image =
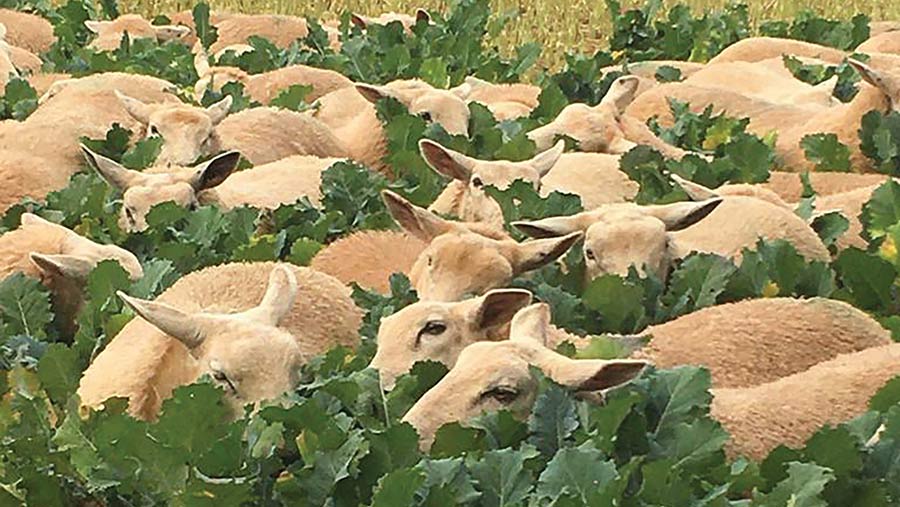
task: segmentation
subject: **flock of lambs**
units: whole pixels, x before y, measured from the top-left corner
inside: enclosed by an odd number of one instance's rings
[[[669,97],[750,119],[749,130],[760,135],[778,131],[777,153],[791,172],[811,168],[797,142],[807,133],[832,132],[850,148],[854,174],[811,173],[820,209],[843,211],[852,224],[837,247],[864,246],[857,216],[884,176],[873,174],[855,136],[863,113],[900,111],[900,33],[886,25],[856,51],[871,56],[866,63],[850,60],[863,79],[858,96],[845,105],[832,99],[833,81],[815,87],[796,80],[783,64],[782,54],[836,65],[848,56],[841,51],[797,41],[753,37],[736,43],[708,63],[646,62],[630,66],[632,74],[618,79],[599,105],[569,104],[555,120],[528,133],[540,154],[524,162],[478,160],[426,140],[419,144],[424,159],[452,182],[427,210],[387,190],[382,196],[402,231],[360,231],[329,244],[305,267],[271,263],[226,264],[185,275],[153,302],[120,295],[136,315],[85,371],[78,391],[84,405],[96,407],[112,396],[127,397],[134,416],[152,419],[173,389],[208,373],[237,405],[273,398],[296,385],[299,365],[336,345],[355,346],[362,315],[350,297],[349,282],[385,292],[390,273],[407,273],[421,300],[382,320],[373,364],[387,389],[418,360],[435,360],[451,371],[405,415],[427,448],[439,426],[500,407],[527,414],[537,389],[528,367],[535,366],[557,382],[578,391],[603,391],[631,380],[650,363],[663,367],[692,363],[710,368],[714,387],[713,414],[731,434],[730,451],[761,459],[778,444],[800,445],[821,425],[847,420],[864,411],[872,394],[900,371],[900,345],[870,316],[838,300],[777,298],[750,300],[707,308],[648,329],[653,341],[626,360],[575,360],[552,351],[561,341],[586,342],[550,325],[549,306],[533,302],[529,291],[506,288],[514,278],[554,261],[582,239],[588,275],[625,274],[631,265],[664,278],[673,262],[695,250],[733,257],[762,238],[789,240],[806,259],[830,260],[829,252],[809,225],[792,211],[802,192],[798,175],[782,171],[761,185],[728,185],[714,190],[679,180],[693,201],[647,207],[630,203],[638,186],[619,170],[619,157],[638,144],[651,145],[670,158],[688,153],[657,138],[645,124],[651,116],[670,123]],[[240,80],[251,97],[264,105],[289,85],[310,84],[318,109],[302,113],[259,106],[230,115],[231,97],[204,109],[177,99],[169,82],[150,76],[106,72],[81,78],[41,73],[39,55],[54,42],[51,24],[34,15],[2,10],[0,20],[7,27],[0,57],[0,82],[21,74],[42,94],[39,107],[26,121],[0,124],[0,210],[62,188],[87,163],[122,194],[120,226],[128,232],[142,231],[151,206],[168,200],[188,208],[213,202],[226,209],[246,204],[268,210],[305,196],[318,202],[320,173],[338,160],[351,159],[388,175],[385,140],[372,103],[389,96],[453,134],[467,134],[470,101],[483,102],[500,120],[527,115],[537,104],[539,89],[528,84],[497,85],[472,78],[448,91],[412,79],[379,86],[356,83],[332,71],[297,65],[257,75],[209,64],[224,51],[248,51],[247,36],[260,35],[283,47],[307,32],[303,18],[213,14],[219,37],[207,55],[194,39],[190,14],[174,14],[172,26],[154,26],[137,15],[88,24],[97,49],[117,48],[122,34],[195,44],[198,93]],[[73,314],[81,297],[79,283],[101,259],[116,259],[135,280],[143,275],[136,256],[116,245],[101,245],[35,215],[24,214],[19,228],[0,236],[0,277],[18,271],[41,278],[53,293],[60,312]],[[546,193],[556,190],[579,194],[587,212],[512,224],[533,239],[517,243],[506,234],[500,206],[484,192],[485,185],[503,186],[522,178]],[[80,137],[103,137],[112,124],[165,139],[156,166],[140,173],[79,145]],[[427,14],[356,18],[361,25],[398,20],[408,27]],[[661,64],[681,69],[683,82],[660,84],[653,76]],[[581,151],[564,153],[561,134],[577,139]],[[255,168],[234,173],[241,155]],[[195,159],[216,155],[193,167]]]

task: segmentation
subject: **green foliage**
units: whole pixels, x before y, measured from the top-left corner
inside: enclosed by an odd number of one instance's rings
[[[876,111],[869,111],[863,118],[859,133],[860,139],[860,150],[870,159],[878,172],[895,176],[900,175],[900,112],[891,112],[886,114]]]
[[[3,96],[0,99],[0,120],[12,119],[22,121],[26,119],[37,107],[37,101],[38,97],[33,87],[25,80],[18,77],[14,77],[7,82],[5,87]]]
[[[851,50],[869,38],[869,17],[860,13],[848,21],[827,19],[821,17],[811,10],[806,10],[801,12],[790,22],[780,20],[770,21],[763,21],[760,26],[760,35],[775,37],[795,39],[845,50]]]
[[[835,134],[831,133],[829,134],[811,134],[806,136],[801,140],[800,145],[804,150],[807,159],[815,163],[815,171],[826,171],[849,172],[851,167],[850,160],[850,152],[849,148],[841,143]]]
[[[860,80],[859,73],[845,60],[839,65],[825,65],[806,63],[795,57],[786,54],[783,58],[785,67],[798,79],[812,85],[817,85],[834,77],[839,76],[832,95],[842,102],[849,102],[858,92],[857,84]],[[865,61],[869,58],[865,55],[854,54],[853,58]]]

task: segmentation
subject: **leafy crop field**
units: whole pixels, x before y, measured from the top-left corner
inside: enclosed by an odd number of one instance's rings
[[[234,384],[209,373],[157,395],[163,400],[157,417],[134,418],[126,398],[110,398],[100,407],[82,407],[78,382],[136,315],[116,292],[152,301],[188,274],[223,263],[280,261],[307,267],[316,254],[353,232],[400,229],[381,193],[392,190],[418,206],[429,206],[450,182],[424,161],[418,143],[426,138],[478,159],[524,161],[538,154],[529,132],[550,122],[571,103],[597,105],[632,63],[648,60],[707,61],[735,42],[758,34],[791,38],[850,52],[870,36],[870,20],[900,18],[894,1],[823,3],[818,15],[791,3],[647,5],[534,3],[513,17],[512,3],[463,0],[455,4],[223,2],[213,6],[237,10],[313,14],[342,19],[339,50],[318,23],[309,19],[309,35],[282,48],[258,36],[249,40],[252,51],[219,59],[253,75],[297,64],[331,69],[360,84],[417,78],[439,89],[459,86],[468,75],[496,83],[529,82],[540,88],[536,107],[526,116],[500,121],[482,103],[468,103],[467,134],[455,134],[393,97],[378,99],[375,109],[385,137],[384,172],[354,161],[337,162],[322,172],[318,201],[306,197],[274,209],[164,200],[147,211],[145,230],[132,230],[123,196],[86,163],[59,189],[12,203],[0,218],[0,249],[33,213],[95,242],[128,249],[142,265],[138,280],[115,260],[100,260],[70,279],[80,304],[64,307],[59,287],[13,268],[0,285],[0,506],[431,506],[889,507],[900,504],[900,376],[875,387],[852,419],[823,426],[797,446],[778,446],[757,460],[735,453],[722,421],[711,414],[713,377],[704,366],[649,367],[637,379],[596,399],[584,398],[533,367],[534,403],[484,412],[473,419],[443,425],[427,450],[403,415],[448,373],[447,365],[420,360],[387,392],[371,363],[381,321],[420,300],[407,275],[395,273],[385,294],[353,285],[352,299],[363,314],[358,347],[335,347],[304,362],[294,389],[273,399],[233,411]],[[695,252],[673,262],[667,278],[635,269],[585,280],[587,262],[580,246],[510,282],[550,306],[554,326],[582,337],[582,346],[560,345],[559,355],[580,360],[622,358],[629,342],[648,328],[717,305],[761,298],[828,298],[852,304],[900,342],[900,184],[887,177],[871,190],[857,218],[816,204],[825,197],[807,172],[789,177],[801,189],[789,211],[808,221],[828,252],[829,260],[809,260],[786,240],[760,240],[735,258]],[[56,40],[41,56],[41,72],[85,76],[118,71],[168,80],[182,101],[207,108],[230,101],[231,116],[260,106],[238,81],[193,95],[198,76],[191,47],[179,42],[125,37],[115,49],[102,51],[86,47],[94,36],[84,23],[137,10],[161,24],[181,9],[189,7],[200,45],[209,50],[219,35],[205,3],[3,0],[3,6],[38,13],[52,22]],[[756,133],[748,121],[670,100],[671,122],[648,121],[653,134],[690,154],[677,160],[643,143],[622,154],[618,167],[636,187],[635,203],[652,206],[684,201],[689,195],[672,174],[712,188],[731,183],[763,184],[784,166],[777,151],[778,132]],[[799,144],[816,173],[857,171],[850,153],[858,151],[873,174],[900,176],[900,112],[875,109],[862,116],[849,144],[832,133],[810,133]],[[584,210],[582,197],[558,191],[542,193],[519,179],[503,189],[487,184],[483,191],[499,204],[507,233],[518,242],[526,238],[512,222],[573,215]],[[96,154],[146,177],[172,139],[117,124],[77,140]],[[54,104],[33,73],[10,77],[0,101],[0,157],[27,139],[8,135],[28,127]],[[846,59],[835,64],[784,57],[784,66],[798,79],[814,85],[835,77],[834,108],[855,100],[868,87]],[[352,27],[345,9],[365,10],[431,8],[432,23],[419,22],[408,34],[399,23]],[[270,105],[291,112],[318,111],[309,86],[293,85],[279,92]],[[42,131],[30,154],[61,144],[62,121]],[[651,75],[659,83],[682,81],[681,70],[666,64]],[[811,395],[812,389],[791,391],[789,402]],[[810,420],[799,416],[783,425],[800,428]],[[578,141],[562,132],[567,149],[577,148]],[[235,174],[257,170],[245,159]],[[851,222],[862,229],[850,239]]]

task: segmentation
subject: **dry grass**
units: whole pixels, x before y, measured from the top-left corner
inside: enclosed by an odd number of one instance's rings
[[[543,61],[548,64],[556,64],[567,49],[579,49],[586,52],[599,48],[610,24],[604,0],[529,0],[491,0],[495,12],[518,11],[518,16],[495,43],[507,50],[525,42],[538,41],[544,46]],[[263,12],[315,16],[321,18],[330,18],[346,9],[368,15],[389,11],[410,12],[417,8],[445,10],[449,2],[441,0],[306,0],[208,0],[214,9],[251,13]],[[831,17],[845,19],[857,13],[865,13],[875,20],[887,20],[900,19],[900,0],[821,0],[817,2],[804,2],[796,0],[746,0],[750,7],[752,19],[792,18],[798,11],[812,6],[819,13]],[[125,10],[146,15],[173,12],[191,7],[196,0],[121,0]],[[697,12],[707,9],[719,8],[727,3],[720,0],[683,0]],[[623,0],[623,5],[634,6],[642,2]],[[668,0],[667,4],[676,3]]]

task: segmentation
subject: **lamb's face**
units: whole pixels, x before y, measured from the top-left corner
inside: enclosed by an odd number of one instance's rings
[[[895,57],[882,55],[880,59],[876,60],[869,64],[860,62],[851,58],[848,61],[859,73],[864,80],[871,85],[876,87],[885,95],[888,100],[890,109],[895,112],[900,112],[900,70],[896,67],[900,66],[900,57]]]
[[[489,292],[484,296],[456,303],[425,301],[417,302],[382,320],[378,335],[378,350],[371,363],[372,367],[378,370],[384,389],[392,389],[397,377],[409,371],[416,362],[429,360],[439,362],[451,369],[462,350],[471,343],[499,338],[501,326],[507,323],[517,311],[531,302],[530,292],[514,289],[502,289]]]
[[[449,149],[429,140],[422,140],[419,144],[421,154],[428,164],[438,172],[457,181],[459,185],[464,185],[459,196],[459,218],[465,221],[498,224],[502,227],[503,221],[502,211],[498,203],[485,192],[485,187],[490,185],[502,190],[518,179],[531,183],[536,190],[540,189],[541,178],[551,170],[563,153],[564,143],[560,142],[552,149],[537,155],[531,159],[517,162],[499,160],[495,161],[479,160]]]
[[[439,124],[449,133],[453,135],[468,135],[468,125],[470,114],[467,103],[455,94],[445,90],[429,90],[417,96],[407,104],[410,113],[422,117],[427,121]]]
[[[572,104],[565,107],[553,121],[528,133],[528,138],[535,142],[538,150],[547,150],[556,142],[559,136],[567,136],[578,142],[581,151],[614,154],[623,154],[637,145],[626,138],[625,134],[618,121],[617,114],[610,109],[602,106],[592,107],[582,104]]]
[[[238,314],[187,313],[162,303],[131,298],[121,293],[118,294],[137,314],[168,335],[184,344],[198,363],[201,374],[206,373],[221,387],[237,410],[245,404],[272,398],[292,388],[298,380],[297,370],[304,359],[294,336],[276,326],[292,310],[297,291],[297,282],[292,269],[282,265],[272,269],[267,290],[259,306]]]
[[[133,98],[117,93],[118,97],[129,114],[136,120],[146,126],[146,136],[161,136],[164,142],[156,163],[162,165],[186,165],[191,164],[215,148],[215,128],[229,113],[232,101],[230,96],[204,109],[182,104],[146,104]]]
[[[640,206],[629,203],[608,204],[593,210],[570,216],[549,218],[531,222],[514,222],[515,226],[530,236],[543,238],[557,236],[575,231],[585,231],[584,254],[588,281],[598,276],[609,274],[625,276],[633,266],[641,274],[653,274],[664,280],[674,255],[669,233],[689,227],[709,215],[722,201],[720,197],[699,202],[685,202],[666,205]]]
[[[420,446],[424,449],[430,448],[437,430],[446,423],[465,421],[484,412],[505,409],[521,419],[528,415],[536,396],[538,384],[529,371],[533,365],[555,381],[575,391],[600,391],[624,384],[639,375],[647,364],[641,361],[628,361],[572,360],[544,347],[549,319],[549,311],[545,305],[534,305],[519,312],[513,320],[510,333],[510,341],[492,342],[481,342],[470,345],[463,350],[452,370],[408,411],[403,420],[416,428],[420,437]]]
[[[224,182],[233,171],[240,159],[240,154],[234,151],[221,154],[195,167],[157,166],[142,172],[127,169],[113,160],[101,156],[82,146],[84,154],[89,164],[109,183],[123,192],[123,204],[120,212],[119,225],[122,230],[133,233],[145,230],[148,226],[146,218],[153,206],[166,202],[171,202],[192,210],[198,203],[198,193],[208,190]]]

